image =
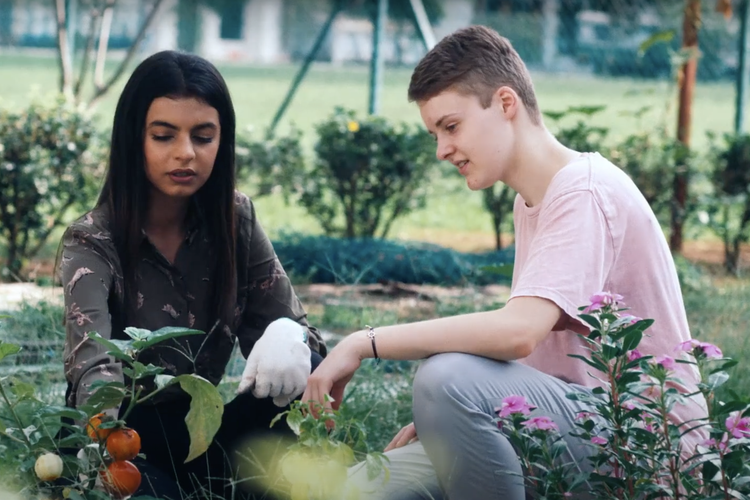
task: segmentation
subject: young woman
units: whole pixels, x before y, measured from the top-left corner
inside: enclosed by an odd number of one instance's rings
[[[238,396],[225,407],[221,428],[207,454],[184,465],[190,443],[184,421],[191,398],[174,385],[130,413],[127,424],[140,434],[145,461],[137,462],[144,476],[139,493],[175,500],[206,489],[232,499],[234,448],[250,433],[268,431],[271,419],[303,391],[309,374],[327,352],[318,332],[307,324],[306,315],[257,218],[252,202],[235,190],[235,116],[228,88],[216,68],[201,57],[165,50],[146,59],[136,68],[122,92],[115,112],[108,171],[96,208],[69,226],[62,240],[61,267],[66,313],[65,375],[68,381],[67,404],[75,408],[88,400],[94,380],[124,381],[121,365],[85,335],[94,330],[106,338],[125,339],[124,328],[131,326],[154,330],[168,326],[190,327],[206,333],[168,341],[144,352],[139,361],[161,367],[170,375],[195,373],[218,385],[236,341],[248,360]],[[153,383],[145,383],[146,391],[153,390]],[[120,408],[109,410],[115,416]]]

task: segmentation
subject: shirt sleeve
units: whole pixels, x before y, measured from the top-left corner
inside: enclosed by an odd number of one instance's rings
[[[67,405],[75,407],[85,404],[91,394],[90,387],[93,382],[99,380],[123,382],[123,376],[120,363],[106,353],[106,348],[87,338],[87,332],[96,332],[106,339],[111,338],[111,325],[108,302],[109,292],[113,284],[113,267],[104,244],[111,243],[108,238],[103,238],[100,233],[95,234],[72,225],[64,234],[61,264],[61,272],[64,298],[66,339],[64,353],[64,366],[66,379],[70,385],[70,390]]]
[[[591,191],[581,190],[561,195],[540,211],[537,226],[523,268],[517,271],[510,299],[522,296],[540,297],[552,301],[566,313],[568,319],[578,319],[579,307],[588,303],[591,295],[605,290],[614,258],[614,245],[605,214]],[[565,328],[566,321],[556,325],[556,330]]]
[[[251,202],[248,200],[244,203],[249,203],[249,218],[244,222],[247,226],[247,231],[237,232],[242,237],[248,238],[248,242],[240,242],[247,245],[247,256],[244,311],[237,333],[243,356],[247,357],[258,339],[262,336],[266,328],[272,321],[284,317],[294,320],[307,329],[307,342],[310,348],[323,356],[327,354],[327,348],[318,330],[308,324],[306,312],[295,292],[292,285],[277,256],[270,241],[258,220]]]

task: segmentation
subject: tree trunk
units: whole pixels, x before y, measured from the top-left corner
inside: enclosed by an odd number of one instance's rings
[[[66,4],[66,0],[54,0],[55,4],[57,24],[57,37],[58,59],[60,67],[60,73],[59,90],[67,96],[72,97],[73,91],[73,86],[72,77],[73,73],[72,64],[72,57],[68,43]]]
[[[678,76],[679,92],[679,105],[677,131],[677,140],[688,148],[690,144],[692,103],[697,71],[698,34],[701,20],[701,0],[686,0],[683,22],[683,37],[682,44],[683,50],[690,50],[690,56],[681,68]],[[683,237],[682,233],[688,194],[688,168],[685,162],[679,162],[676,166],[674,177],[670,243],[671,250],[676,253],[682,253]],[[687,154],[682,158],[687,159]]]

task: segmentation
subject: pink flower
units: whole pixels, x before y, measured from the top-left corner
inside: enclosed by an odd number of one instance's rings
[[[627,319],[629,325],[633,325],[642,320],[642,318],[632,315],[626,315],[621,317],[624,319]]]
[[[706,342],[702,342],[695,339],[691,339],[678,344],[675,350],[691,353],[694,353],[696,349],[703,353],[708,358],[721,358],[723,354],[720,348],[713,344]]]
[[[577,414],[575,418],[577,420],[587,420],[591,419],[593,415],[591,412],[584,411],[577,413]]]
[[[714,438],[708,439],[701,444],[706,447],[711,448],[715,447],[722,451],[726,451],[728,447],[728,436],[725,432],[721,439],[718,443]]]
[[[647,413],[643,412],[641,415],[641,419],[635,425],[640,428],[652,433],[654,432],[654,420],[652,416]]]
[[[609,442],[604,438],[599,436],[595,436],[591,438],[591,442],[594,444],[599,445],[605,445]]]
[[[705,342],[701,342],[699,347],[700,347],[707,358],[720,358],[724,356],[721,350],[718,346]]]
[[[618,294],[613,294],[609,292],[600,292],[593,295],[589,299],[591,303],[584,311],[584,313],[588,313],[597,310],[601,309],[606,306],[616,305],[623,297]]]
[[[700,341],[695,339],[691,339],[678,344],[675,350],[678,351],[687,352],[692,353],[694,349],[700,345]]]
[[[743,417],[739,411],[735,411],[730,414],[725,423],[727,430],[731,433],[734,438],[750,437],[750,417]]]
[[[502,406],[494,409],[498,413],[500,417],[506,417],[512,414],[519,413],[527,416],[534,407],[534,406],[528,404],[524,396],[516,395],[512,395],[502,399]]]
[[[627,400],[629,401],[625,401],[621,406],[623,406],[621,407],[629,411],[635,409],[636,407],[633,401],[631,400]]]
[[[644,356],[636,349],[632,349],[634,350],[629,351],[627,355],[628,362],[632,362]]]
[[[557,430],[558,426],[547,416],[536,416],[538,417],[533,417],[522,423],[527,429],[534,430],[536,429],[545,431],[548,430]]]
[[[671,357],[666,355],[657,356],[654,360],[654,363],[660,365],[669,371],[673,370],[676,366],[676,361]]]

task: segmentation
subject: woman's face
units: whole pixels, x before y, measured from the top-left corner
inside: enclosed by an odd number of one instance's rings
[[[218,111],[207,104],[194,98],[177,98],[159,97],[152,102],[146,116],[144,139],[145,168],[147,177],[152,186],[152,196],[163,196],[169,198],[188,198],[197,192],[207,181],[213,170],[220,143],[220,124]]]

